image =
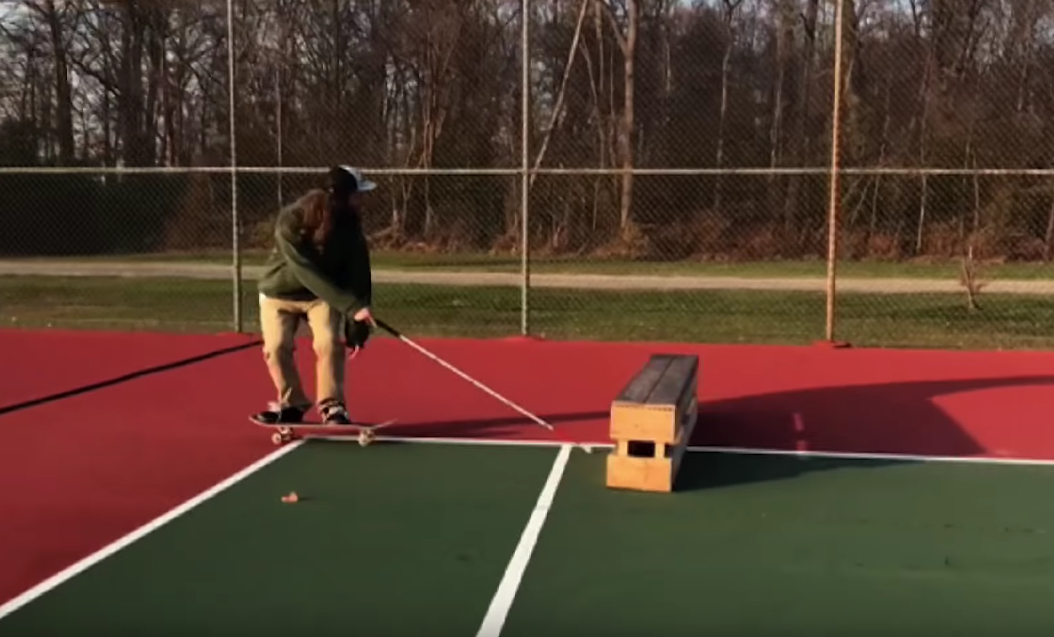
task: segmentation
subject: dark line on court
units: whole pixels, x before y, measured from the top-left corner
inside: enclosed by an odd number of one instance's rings
[[[13,412],[60,400],[85,393],[113,386],[150,375],[164,372],[245,350],[262,344],[261,340],[257,339],[250,342],[225,348],[188,358],[128,373],[120,376],[86,385],[7,406],[0,407],[0,416]]]

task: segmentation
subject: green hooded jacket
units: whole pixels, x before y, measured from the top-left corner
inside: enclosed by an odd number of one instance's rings
[[[372,277],[368,245],[361,228],[361,223],[357,215],[339,215],[327,243],[321,251],[312,243],[309,230],[304,227],[304,203],[311,197],[326,195],[314,190],[280,211],[275,222],[274,235],[275,246],[267,262],[265,272],[258,283],[258,291],[271,298],[307,301],[320,299],[349,317],[359,310],[372,304]]]

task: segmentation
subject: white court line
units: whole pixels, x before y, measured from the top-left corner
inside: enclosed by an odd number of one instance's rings
[[[0,620],[88,569],[153,532],[258,471],[299,447],[304,442],[300,440],[291,443],[254,462],[243,469],[99,550],[73,564],[0,606]]]
[[[551,507],[565,468],[568,463],[572,449],[572,445],[562,444],[550,472],[499,585],[493,597],[476,637],[495,637],[499,635],[512,604],[545,520]]]
[[[977,456],[946,456],[910,454],[857,452],[809,451],[746,447],[689,446],[687,451],[744,455],[764,455],[809,458],[823,458],[871,461],[891,461],[929,463],[951,463],[1030,466],[1046,467],[1054,465],[1054,459],[1036,458]],[[569,445],[565,442],[559,441],[475,438],[459,438],[400,436],[378,436],[373,440],[412,444],[449,444],[458,445],[557,448]],[[608,442],[581,442],[595,450],[610,450],[615,446]],[[342,442],[355,440],[355,438],[338,437],[328,438],[320,436],[316,438]]]
[[[887,453],[849,452],[805,451],[758,448],[693,446],[688,448],[689,451],[747,455],[765,455],[810,458],[824,458],[869,461],[884,461],[930,463],[1032,466],[1047,467],[1054,467],[1054,459],[977,456],[945,456]]]

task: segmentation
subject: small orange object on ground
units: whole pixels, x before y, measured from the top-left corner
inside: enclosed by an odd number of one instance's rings
[[[287,495],[282,497],[282,501],[285,503],[296,503],[299,499],[297,494],[295,491],[290,493]]]

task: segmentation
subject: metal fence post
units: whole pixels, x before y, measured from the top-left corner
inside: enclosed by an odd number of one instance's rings
[[[521,0],[521,164],[520,172],[521,210],[521,268],[522,272],[521,291],[521,333],[525,336],[529,334],[529,290],[530,286],[529,231],[529,190],[530,186],[529,175],[530,163],[529,148],[530,81],[529,12],[529,0]]]
[[[234,27],[233,0],[227,0],[228,71],[229,77],[229,115],[231,198],[232,246],[233,310],[234,331],[242,334],[244,325],[241,302],[241,282],[240,227],[238,208],[237,171],[236,116],[235,109],[236,103]]]
[[[837,252],[839,228],[840,188],[840,156],[842,83],[843,79],[842,68],[843,12],[844,0],[836,0],[835,20],[833,98],[832,110],[828,215],[828,243],[826,297],[826,315],[825,336],[827,341],[833,341],[835,333]]]

